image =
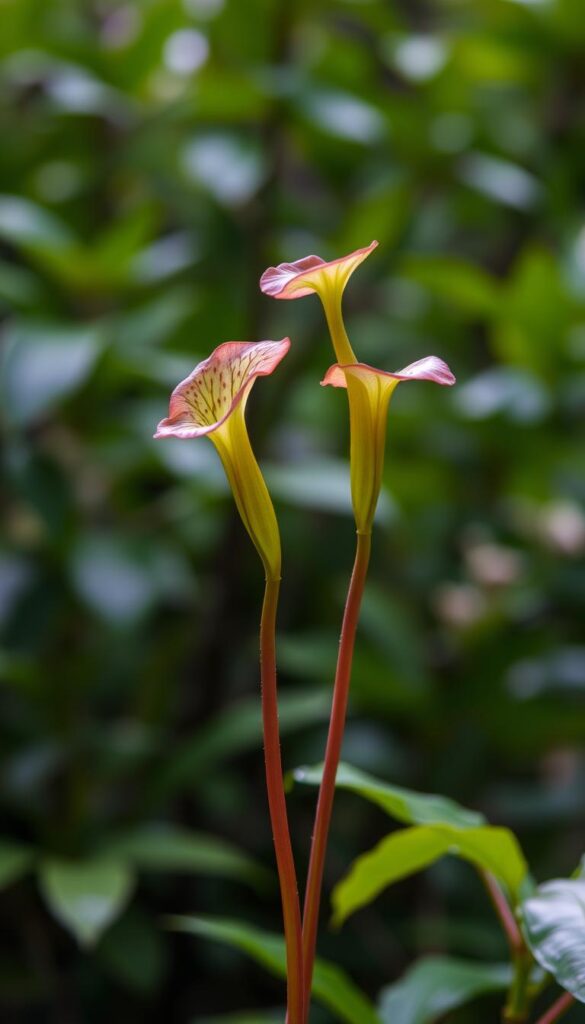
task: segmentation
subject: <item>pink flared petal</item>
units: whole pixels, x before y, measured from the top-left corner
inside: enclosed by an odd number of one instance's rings
[[[279,341],[243,342],[226,342],[217,347],[209,357],[197,365],[190,375],[175,388],[170,399],[169,416],[160,422],[154,435],[156,439],[171,436],[185,439],[203,436],[214,431],[223,424],[241,401],[256,377],[270,375],[290,348],[290,338],[285,338]]]
[[[445,386],[450,386],[454,384],[456,379],[447,364],[437,356],[428,356],[411,364],[399,371],[393,373],[375,368],[363,363],[345,365],[335,364],[329,368],[321,384],[325,386],[329,385],[343,388],[347,387],[345,371],[350,371],[366,380],[374,378],[385,378],[396,381],[413,380],[429,380]]]
[[[378,241],[372,241],[370,245],[359,249],[343,257],[328,262],[315,255],[308,256],[291,263],[283,263],[276,267],[270,267],[263,274],[260,280],[260,287],[263,293],[278,299],[296,299],[315,292],[316,275],[333,273],[340,269],[345,270],[348,278],[353,271],[378,245]]]

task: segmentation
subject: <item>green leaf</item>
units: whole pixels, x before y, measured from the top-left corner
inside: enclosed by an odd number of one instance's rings
[[[20,308],[28,308],[41,305],[43,298],[43,291],[36,277],[28,270],[11,264],[0,259],[0,300],[11,307]]]
[[[125,833],[111,839],[101,851],[104,858],[131,863],[135,868],[146,871],[185,872],[240,879],[256,882],[263,882],[272,877],[270,873],[233,845],[213,836],[171,826],[153,827],[146,826]]]
[[[402,268],[407,276],[427,288],[443,301],[447,301],[468,313],[480,316],[491,316],[498,310],[499,291],[497,282],[479,267],[461,260],[440,257],[409,257]]]
[[[373,900],[388,886],[430,865],[447,852],[448,842],[431,827],[420,826],[398,831],[386,837],[372,850],[359,857],[353,864],[348,873],[335,888],[332,895],[335,925],[340,925],[349,915]]]
[[[484,964],[438,956],[429,956],[419,961],[396,983],[385,988],[380,994],[379,1011],[383,1024],[431,1024],[446,1014],[480,995],[506,990],[511,978],[511,969],[506,965]]]
[[[91,372],[102,349],[101,331],[93,326],[20,323],[13,325],[7,336],[2,361],[2,382],[0,388],[0,397],[9,421],[19,425],[27,425],[50,410],[84,383]]]
[[[419,793],[386,783],[362,771],[344,763],[340,763],[337,773],[336,786],[360,795],[379,806],[394,819],[402,823],[415,825],[442,824],[456,826],[460,828],[470,828],[481,825],[485,820],[480,813],[463,808],[450,799],[439,795]],[[311,767],[300,767],[294,771],[293,777],[296,782],[315,786],[320,785],[322,774],[322,765]]]
[[[66,224],[55,215],[32,201],[13,195],[1,195],[0,200],[0,238],[17,245],[34,248],[61,249],[74,245],[75,238]]]
[[[166,799],[169,795],[185,787],[192,787],[204,784],[207,773],[214,765],[228,757],[237,755],[262,746],[262,727],[260,697],[256,696],[239,701],[223,711],[202,730],[177,749],[171,756],[165,753],[165,761],[153,786],[151,795],[152,805]],[[307,725],[317,723],[328,719],[330,708],[330,695],[328,691],[308,691],[288,694],[284,692],[279,699],[280,731],[283,736]]]
[[[18,880],[27,873],[34,859],[34,851],[29,847],[6,840],[0,840],[0,891]]]
[[[347,464],[344,460],[321,458],[304,459],[302,463],[291,463],[280,465],[268,463],[265,467],[265,473],[271,492],[281,500],[302,508],[344,515],[353,515],[353,510]],[[377,522],[387,524],[395,517],[395,508],[387,492],[382,490],[376,516]]]
[[[373,849],[357,859],[348,873],[336,887],[332,896],[335,923],[340,924],[352,913],[370,902],[389,885],[429,866],[445,854],[454,854],[491,873],[508,888],[513,897],[517,898],[520,887],[527,873],[527,865],[515,838],[509,830],[487,826],[461,829],[444,826],[417,826],[390,834]]]
[[[580,1001],[585,1003],[585,880],[581,878],[552,880],[538,887],[535,895],[524,901],[521,908],[526,939],[535,958],[542,968],[553,975],[558,983]]]
[[[286,977],[286,957],[284,940],[279,936],[267,933],[241,922],[207,917],[182,916],[171,918],[170,925],[173,929],[183,931],[201,937],[219,941],[235,947],[246,953],[270,972],[282,978]],[[381,1024],[372,1004],[339,967],[317,958],[313,982],[313,990],[315,997],[331,1010],[338,1019],[349,1024]]]
[[[82,946],[90,947],[96,943],[102,934],[119,915],[129,899],[133,886],[133,874],[125,865],[103,859],[83,861],[48,860],[40,866],[40,883],[44,898],[55,917],[73,934]]]

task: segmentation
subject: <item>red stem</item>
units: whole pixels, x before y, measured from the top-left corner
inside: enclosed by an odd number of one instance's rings
[[[487,871],[481,870],[480,874],[484,883],[491,901],[504,931],[513,955],[518,956],[525,952],[526,946],[519,926],[509,904],[495,878]]]
[[[267,792],[280,887],[283,912],[287,967],[287,1024],[304,1024],[304,995],[301,924],[300,908],[296,875],[289,830],[283,780],[279,733],[275,647],[275,627],[280,581],[267,578],[260,629],[260,648],[262,691],[262,709]]]
[[[539,1020],[536,1024],[554,1024],[566,1012],[571,1008],[575,1001],[574,997],[570,993],[565,992],[549,1009]]]
[[[369,562],[371,546],[371,535],[358,534],[355,560],[345,606],[332,702],[332,706],[322,779],[319,791],[311,849],[303,916],[303,957],[305,992],[305,1021],[308,1021],[324,865],[335,790],[335,782],[343,738],[356,633]]]

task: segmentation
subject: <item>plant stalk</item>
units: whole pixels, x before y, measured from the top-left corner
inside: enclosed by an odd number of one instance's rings
[[[303,917],[303,959],[305,994],[305,1020],[308,1022],[324,865],[335,790],[335,783],[343,739],[356,633],[371,551],[371,534],[358,534],[355,560],[345,606],[334,686],[331,713],[322,779],[319,791],[309,865]]]
[[[529,952],[525,949],[513,955],[513,979],[503,1013],[503,1021],[507,1024],[525,1024],[529,1016],[532,1001],[532,997],[529,988],[530,977],[533,961]]]
[[[525,952],[526,946],[520,928],[505,896],[493,875],[486,871],[481,869],[480,874],[485,886],[495,911],[499,919],[506,936],[512,955],[516,958]]]
[[[280,580],[267,578],[260,627],[260,648],[263,728],[267,791],[281,895],[283,913],[287,968],[287,1024],[304,1024],[304,994],[301,916],[297,882],[289,829],[283,780],[279,733],[275,644],[276,615],[280,585]]]
[[[575,1001],[574,997],[569,992],[565,992],[560,997],[539,1020],[536,1024],[553,1024],[561,1018],[571,1007]]]

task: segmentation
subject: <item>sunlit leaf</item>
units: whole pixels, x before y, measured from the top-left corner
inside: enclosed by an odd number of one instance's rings
[[[193,935],[226,943],[241,950],[258,962],[271,973],[284,978],[286,974],[286,957],[284,940],[279,936],[267,933],[241,922],[205,917],[182,916],[172,918],[169,923],[173,929],[187,932]],[[350,1024],[381,1024],[373,1006],[366,997],[340,968],[329,962],[317,959],[313,982],[313,992],[315,997],[330,1009],[337,1019]]]
[[[353,864],[349,872],[335,888],[332,895],[335,922],[340,924],[352,913],[371,902],[388,886],[429,866],[443,856],[449,854],[456,855],[489,872],[505,885],[514,899],[518,898],[520,888],[527,875],[527,865],[513,834],[506,829],[483,826],[472,828],[461,828],[427,825],[408,828],[390,834],[370,851],[360,856]]]

